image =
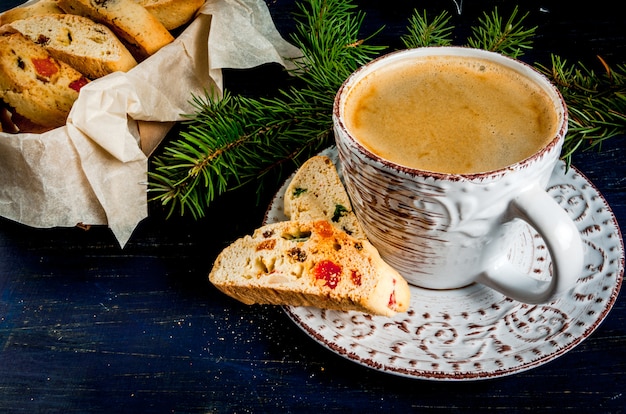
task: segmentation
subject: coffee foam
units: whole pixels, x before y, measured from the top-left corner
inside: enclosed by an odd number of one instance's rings
[[[347,129],[363,145],[378,156],[404,166],[438,172],[464,174],[490,171],[502,168],[529,157],[549,143],[556,136],[558,119],[552,100],[545,91],[531,80],[511,69],[479,58],[444,56],[432,56],[393,63],[366,75],[347,95],[343,113]]]

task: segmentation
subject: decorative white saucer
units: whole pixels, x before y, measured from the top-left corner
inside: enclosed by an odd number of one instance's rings
[[[562,162],[555,169],[547,190],[576,222],[585,246],[584,271],[576,286],[552,302],[542,305],[528,305],[510,299],[490,289],[478,284],[455,290],[437,291],[411,287],[412,298],[409,311],[391,318],[372,316],[356,312],[331,311],[307,307],[284,307],[286,312],[294,322],[316,341],[338,354],[357,363],[391,374],[422,379],[455,381],[493,378],[521,372],[547,363],[572,349],[590,335],[604,319],[616,301],[622,283],[624,267],[624,247],[618,224],[607,202],[595,187],[575,168],[566,169]],[[529,228],[511,252],[511,259],[523,266],[531,266],[536,274],[548,277],[550,262],[541,238]],[[283,198],[288,179],[276,195],[267,212],[266,223],[286,220],[283,210]],[[322,152],[338,163],[335,147]]]

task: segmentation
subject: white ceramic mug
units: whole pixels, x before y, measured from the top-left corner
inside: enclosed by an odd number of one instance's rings
[[[346,80],[336,96],[333,113],[335,136],[343,177],[355,211],[370,240],[379,250],[383,258],[403,275],[413,285],[434,289],[455,289],[477,282],[491,287],[514,299],[529,303],[547,302],[574,285],[582,271],[583,249],[578,229],[568,215],[544,190],[559,158],[567,126],[567,111],[562,96],[548,80],[528,65],[495,53],[469,48],[442,47],[414,49],[391,53],[361,67]],[[557,122],[554,132],[539,149],[529,156],[504,167],[493,170],[470,173],[450,173],[424,170],[395,163],[372,152],[347,128],[344,111],[346,100],[355,88],[361,87],[361,80],[395,62],[428,59],[434,57],[448,56],[485,59],[493,64],[511,68],[541,88],[549,97]],[[518,268],[510,259],[511,246],[529,224],[542,237],[552,260],[551,277],[536,278],[529,269]],[[420,139],[420,128],[415,128],[415,139]]]

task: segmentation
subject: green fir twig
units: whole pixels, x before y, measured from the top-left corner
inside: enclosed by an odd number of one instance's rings
[[[450,16],[445,10],[431,20],[429,20],[425,10],[420,14],[416,9],[413,14],[409,19],[408,34],[401,36],[401,40],[406,48],[411,48],[435,46],[448,46],[452,44],[452,36],[454,27],[450,22]]]
[[[603,142],[608,139],[626,133],[626,65],[618,65],[613,69],[599,57],[605,72],[598,74],[579,62],[575,64],[570,64],[559,56],[552,55],[550,67],[537,64],[537,68],[549,78],[559,89],[568,107],[568,130],[563,148],[562,157],[569,166],[573,154],[578,151],[583,151],[593,149],[600,149]]]
[[[354,5],[343,0],[311,0],[299,5],[297,27],[293,42],[303,53],[303,58],[295,61],[297,68],[294,73],[305,87],[293,86],[279,92],[276,98],[247,98],[226,93],[221,101],[210,93],[192,98],[196,111],[185,124],[179,139],[167,144],[162,154],[154,158],[150,179],[151,200],[158,201],[167,207],[170,215],[177,210],[182,214],[188,212],[196,218],[203,217],[208,206],[217,196],[251,182],[257,182],[259,194],[263,189],[264,178],[271,173],[279,173],[285,165],[297,165],[330,144],[332,131],[331,109],[335,92],[349,74],[381,52],[384,47],[367,45],[366,40],[358,37],[364,16]]]
[[[523,55],[524,51],[532,48],[532,40],[535,35],[536,30],[536,26],[531,28],[524,28],[523,23],[528,14],[518,17],[518,7],[516,6],[509,17],[505,22],[499,14],[497,8],[490,14],[485,13],[476,26],[472,27],[472,34],[467,42],[470,47],[482,49],[503,54],[516,59]]]

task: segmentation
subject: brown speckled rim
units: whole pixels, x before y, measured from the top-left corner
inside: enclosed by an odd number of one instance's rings
[[[396,51],[379,57],[364,65],[351,74],[340,87],[335,97],[333,107],[333,118],[334,126],[340,129],[349,140],[349,144],[368,159],[381,163],[388,168],[397,170],[409,176],[424,176],[442,180],[483,180],[504,175],[507,171],[523,169],[539,161],[552,152],[561,150],[568,126],[568,113],[565,101],[558,89],[542,74],[531,66],[521,61],[513,59],[497,53],[466,47],[446,47],[428,47]],[[427,56],[463,56],[471,58],[479,58],[491,60],[497,64],[503,65],[538,83],[548,94],[556,105],[560,122],[560,126],[554,138],[539,151],[529,157],[501,169],[484,172],[467,174],[450,174],[412,168],[396,164],[371,152],[356,140],[347,128],[341,116],[343,103],[351,87],[360,81],[362,77],[376,69],[394,61],[411,58],[429,57]]]

